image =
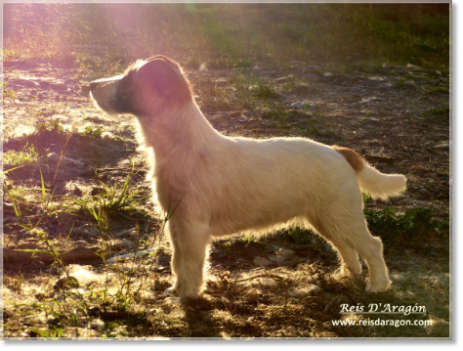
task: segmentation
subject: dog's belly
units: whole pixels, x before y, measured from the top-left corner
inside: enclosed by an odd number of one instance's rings
[[[294,222],[301,223],[304,221],[295,217],[289,217],[287,218],[274,219],[264,218],[258,219],[254,218],[248,221],[237,223],[239,222],[227,221],[228,220],[221,221],[210,227],[212,237],[213,236],[224,236],[237,234],[245,232],[255,233],[262,234],[266,234],[274,231],[280,229],[291,226]]]
[[[211,230],[211,234],[217,236],[234,234],[240,232],[250,230],[265,232],[275,226],[282,227],[287,223],[298,217],[302,216],[309,211],[307,199],[308,193],[303,191],[299,193],[285,194],[286,196],[282,198],[276,195],[272,197],[272,194],[262,197],[255,197],[251,195],[249,198],[230,198],[220,206],[216,207],[211,211],[209,219],[209,225]],[[299,196],[306,197],[304,202]]]

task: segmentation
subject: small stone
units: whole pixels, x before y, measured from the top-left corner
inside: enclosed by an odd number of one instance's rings
[[[90,327],[92,329],[102,331],[105,325],[105,323],[100,319],[96,319],[92,321]]]
[[[272,262],[265,258],[258,256],[256,258],[255,256],[254,262],[256,265],[266,267],[271,265],[272,263]]]
[[[281,265],[286,262],[286,258],[281,256],[274,255],[270,255],[269,257],[268,255],[269,260],[273,263],[279,265]]]
[[[310,107],[315,107],[315,105],[310,103],[306,101],[299,101],[291,104],[291,107],[297,109],[306,109]]]
[[[230,113],[230,117],[234,118],[236,117],[240,117],[241,115],[241,111],[234,111]]]
[[[295,255],[294,251],[290,249],[280,248],[278,251],[278,253],[281,257],[290,258],[294,257]]]

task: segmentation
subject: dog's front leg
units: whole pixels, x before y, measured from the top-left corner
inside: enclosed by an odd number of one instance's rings
[[[197,225],[195,226],[191,225],[185,226],[172,221],[169,228],[172,242],[173,253],[172,264],[172,272],[175,277],[175,282],[173,286],[170,290],[178,292],[180,299],[184,302],[189,299],[197,298],[204,288],[204,272],[207,253],[207,248],[210,242],[210,235],[205,226]]]

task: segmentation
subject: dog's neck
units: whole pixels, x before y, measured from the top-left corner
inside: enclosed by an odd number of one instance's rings
[[[217,139],[223,138],[219,132],[214,129],[204,116],[196,103],[192,100],[181,107],[171,108],[155,115],[150,117],[138,118],[140,123],[146,147],[152,147],[155,153],[156,163],[166,158],[170,157],[175,159],[179,162],[188,162],[185,160],[194,158],[193,155],[203,152],[212,145],[217,145]]]

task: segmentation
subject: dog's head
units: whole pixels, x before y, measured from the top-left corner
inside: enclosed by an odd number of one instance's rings
[[[181,68],[178,64],[164,56],[158,55],[145,60],[139,60],[127,69],[124,75],[93,81],[90,85],[91,96],[100,108],[110,114],[123,113],[131,113],[139,117],[153,115],[167,108],[180,107],[192,100],[192,95],[190,85]]]

